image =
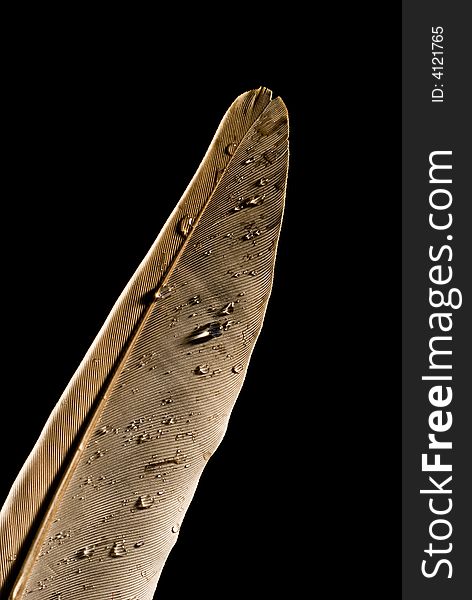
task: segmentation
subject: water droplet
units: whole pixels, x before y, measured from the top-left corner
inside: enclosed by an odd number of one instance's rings
[[[180,525],[178,524],[174,525],[173,525],[171,530],[172,530],[173,533],[178,533],[180,529]]]
[[[241,201],[234,208],[233,206],[232,212],[237,212],[247,208],[252,208],[260,205],[264,202],[265,195],[255,195],[245,199],[240,199]]]
[[[203,253],[205,255],[203,256],[208,256],[212,254],[212,250],[210,250],[212,249],[208,250]]]
[[[228,331],[230,327],[231,327],[234,322],[230,320],[226,320],[222,325],[224,331]]]
[[[135,549],[136,548],[139,548],[143,546],[144,545],[144,541],[139,541],[134,544]]]
[[[166,284],[161,287],[155,292],[154,297],[157,299],[164,299],[170,296],[173,289],[173,287],[169,285]]]
[[[103,426],[97,430],[97,435],[101,435],[99,436],[106,435],[110,430],[111,429],[107,426]]]
[[[242,235],[242,240],[250,240],[261,235],[261,231],[257,228],[253,229],[249,229],[245,235],[243,237]]]
[[[205,364],[206,365],[200,365],[195,368],[195,374],[200,375],[204,375],[209,373],[209,366]]]
[[[198,314],[194,312],[195,313],[191,313],[189,316],[189,318],[192,317],[198,316],[196,315]]]
[[[98,450],[92,454],[87,461],[87,464],[91,464],[94,461],[104,456],[104,452],[100,450]]]
[[[162,422],[163,424],[168,425],[174,424],[176,421],[175,417],[171,417],[164,419]]]
[[[171,457],[173,458],[162,459],[158,461],[150,463],[146,465],[145,464],[144,471],[146,472],[150,472],[155,471],[158,467],[163,466],[170,464],[179,464],[182,460],[178,457]],[[156,476],[158,477],[162,476],[160,474]]]
[[[95,545],[88,545],[83,548],[80,549],[77,553],[77,558],[82,559],[90,557],[94,554],[95,550]]]
[[[235,304],[234,302],[231,302],[224,306],[220,312],[221,315],[228,315],[234,312],[234,308]]]
[[[193,228],[195,220],[194,218],[187,215],[180,220],[179,225],[179,232],[183,237],[187,237]]]
[[[201,300],[201,299],[200,295],[196,295],[189,299],[189,304],[193,306],[196,305],[200,304]]]
[[[147,509],[151,507],[154,503],[154,499],[151,495],[147,494],[145,495],[139,496],[138,500],[136,502],[136,507],[139,509]]]
[[[245,296],[245,292],[240,292],[239,294],[238,292],[238,297],[242,297]]]
[[[60,531],[51,539],[61,540],[70,537],[70,532]]]
[[[282,179],[274,184],[274,188],[278,190],[278,191],[282,191],[284,189],[285,185],[284,181]]]
[[[141,434],[137,437],[136,442],[139,444],[141,444],[147,441],[151,440],[151,438],[150,434],[146,433],[142,434]]]
[[[145,354],[143,354],[140,359],[137,363],[137,369],[142,368],[148,364],[152,359],[153,354],[149,353]]]
[[[232,372],[236,374],[239,374],[243,369],[243,365],[239,364],[232,366]]]
[[[237,144],[233,142],[233,143],[228,144],[225,149],[225,151],[229,156],[233,156],[237,148]]]
[[[114,543],[110,551],[110,556],[114,558],[120,557],[126,555],[127,552],[124,544],[124,540],[122,541],[118,541]]]
[[[252,270],[247,273],[251,276],[257,276],[258,272],[256,270]]]
[[[282,116],[275,120],[274,120],[266,114],[261,120],[255,127],[256,132],[262,135],[267,136],[273,133],[277,130],[281,128],[287,121],[286,116],[282,115]]]
[[[266,186],[269,181],[269,179],[267,178],[261,178],[257,181],[257,185],[260,187]]]
[[[255,195],[249,198],[244,201],[244,208],[248,208],[258,206],[262,204],[264,200],[265,196],[264,194],[262,195]]]
[[[255,158],[253,155],[252,157],[250,157],[243,161],[241,164],[245,165],[254,162]]]
[[[222,326],[218,321],[214,322],[208,323],[198,328],[191,333],[188,337],[188,341],[193,344],[203,343],[208,340],[222,335]]]
[[[215,173],[215,184],[217,184],[221,178],[224,172],[224,169],[217,169]]]
[[[272,164],[276,161],[278,157],[277,152],[275,149],[271,149],[269,150],[263,154],[263,157],[267,163]]]

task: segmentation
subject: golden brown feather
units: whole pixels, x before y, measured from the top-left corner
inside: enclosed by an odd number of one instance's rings
[[[159,236],[117,302],[55,408],[11,490],[0,515],[0,584],[12,600],[58,598],[104,600],[114,591],[117,597],[151,599],[166,559],[177,538],[180,526],[204,467],[222,439],[263,320],[271,289],[277,241],[282,217],[288,161],[288,125],[285,104],[264,87],[239,96],[225,115],[197,172]]]

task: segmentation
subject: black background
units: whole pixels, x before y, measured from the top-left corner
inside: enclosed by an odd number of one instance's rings
[[[156,17],[118,26],[104,21],[73,34],[70,24],[50,32],[20,32],[12,44],[6,81],[6,145],[2,264],[4,329],[2,470],[2,499],[28,454],[45,421],[114,302],[192,177],[228,105],[241,92],[264,84],[285,100],[291,118],[291,157],[285,219],[280,242],[275,284],[265,324],[225,439],[204,475],[158,586],[159,600],[187,597],[270,596],[285,590],[293,597],[312,596],[322,583],[336,595],[346,582],[353,590],[378,596],[378,581],[389,581],[389,589],[399,584],[399,461],[394,458],[399,448],[399,240],[396,235],[400,206],[400,7],[377,17],[379,28],[368,27],[372,14],[366,9],[320,11],[316,19],[294,11],[277,14],[266,6],[252,14],[250,26],[241,18],[201,20]]]

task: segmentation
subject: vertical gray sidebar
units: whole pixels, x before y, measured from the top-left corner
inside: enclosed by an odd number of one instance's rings
[[[472,326],[472,150],[472,22],[469,3],[424,1],[403,3],[403,134],[402,157],[403,179],[403,563],[403,599],[408,600],[462,600],[472,595]]]

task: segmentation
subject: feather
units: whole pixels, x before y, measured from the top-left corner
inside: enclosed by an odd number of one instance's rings
[[[203,470],[222,439],[232,409],[243,382],[255,341],[261,328],[272,284],[275,257],[283,210],[288,162],[288,118],[284,103],[264,87],[239,96],[227,111],[199,168],[144,260],[125,288],[57,404],[13,486],[0,513],[0,580],[3,598],[49,600],[53,598],[103,600],[111,598],[151,600],[167,556],[177,539],[180,527]]]

